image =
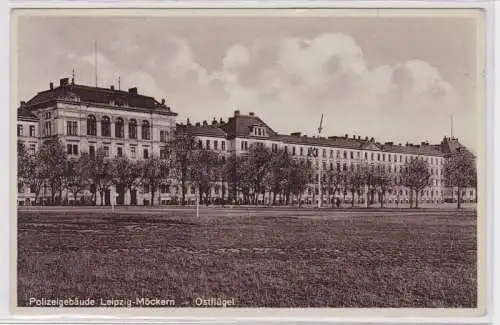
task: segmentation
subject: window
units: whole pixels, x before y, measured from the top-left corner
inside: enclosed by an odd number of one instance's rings
[[[292,155],[296,155],[296,148],[294,147],[292,147]]]
[[[375,160],[374,159],[374,153],[371,153],[371,161]]]
[[[214,150],[218,150],[218,141],[216,140],[214,140]]]
[[[210,140],[206,140],[206,149],[210,149]]]
[[[354,159],[354,154],[351,150],[350,152],[350,158],[353,159]]]
[[[75,121],[67,121],[67,135],[73,136],[77,136],[78,135],[78,131],[77,122]]]
[[[343,151],[343,158],[346,159],[347,159],[347,152],[345,151]]]
[[[104,156],[107,157],[109,157],[109,146],[104,146],[103,148],[104,152]]]
[[[326,158],[326,149],[324,149],[323,148],[322,153],[323,158]]]
[[[330,158],[333,158],[333,150],[330,150]]]
[[[221,149],[224,150],[225,150],[225,143],[226,145],[225,141],[221,141]]]
[[[143,157],[144,159],[148,159],[149,157],[149,153],[147,148],[144,148],[143,151]]]
[[[93,146],[89,146],[89,155],[91,156],[95,156],[95,147]]]
[[[357,155],[357,159],[360,159],[360,153],[358,150]]]
[[[101,121],[101,136],[106,137],[110,137],[111,135],[111,130],[110,121],[109,117],[105,116],[104,116]]]
[[[473,196],[473,190],[470,190],[470,196]]]
[[[118,157],[122,157],[123,155],[123,148],[121,147],[117,147],[117,155]]]
[[[402,162],[402,155],[400,155],[400,162]]]
[[[166,142],[166,136],[167,132],[165,130],[161,130],[160,133],[160,142]]]
[[[115,126],[115,137],[118,138],[123,138],[124,136],[124,120],[120,117],[116,119]]]
[[[150,125],[148,121],[147,120],[143,120],[141,128],[141,138],[144,140],[150,140]]]
[[[29,154],[33,155],[35,154],[36,146],[35,144],[30,144],[29,149]]]
[[[368,160],[368,155],[365,151],[364,155],[364,159],[367,160]]]
[[[341,170],[341,166],[339,162],[337,162],[337,171],[340,171]]]
[[[96,134],[97,126],[96,117],[93,115],[89,115],[87,118],[87,135],[91,135],[95,136],[97,133]]]
[[[391,162],[391,156],[389,153],[388,157],[388,161]]]
[[[300,147],[300,155],[303,156],[303,147]]]
[[[67,144],[67,154],[70,155],[78,155],[78,145],[74,144]]]
[[[136,148],[135,146],[131,146],[130,149],[131,157],[135,159],[137,157],[136,154]]]
[[[23,126],[21,125],[17,125],[17,136],[23,136]]]
[[[202,140],[198,140],[198,148],[201,149],[203,148],[203,144]]]
[[[137,121],[135,119],[131,119],[129,122],[129,138],[132,139],[137,139]]]
[[[343,165],[343,171],[347,171],[347,165],[345,162]]]
[[[30,137],[35,137],[35,126],[30,126],[29,129],[29,133]]]
[[[385,154],[382,154],[382,161],[385,161]]]
[[[272,143],[272,152],[277,152],[278,150],[278,144],[274,143]]]

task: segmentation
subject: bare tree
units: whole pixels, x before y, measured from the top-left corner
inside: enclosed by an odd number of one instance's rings
[[[387,170],[383,164],[379,164],[375,170],[375,176],[376,184],[378,191],[379,195],[380,207],[383,208],[385,196],[386,192],[390,189],[393,183],[392,174]]]
[[[131,190],[135,187],[139,185],[141,180],[141,166],[136,162],[131,160],[125,156],[117,157],[112,160],[112,171],[113,181],[115,185],[119,185],[123,187],[123,193],[126,194],[127,190]]]
[[[77,201],[77,197],[80,192],[87,186],[89,178],[87,167],[89,164],[89,157],[88,153],[82,153],[79,159],[71,159],[68,161],[67,176],[66,174],[67,182],[67,190],[72,193],[75,204]]]
[[[351,206],[354,207],[355,201],[355,194],[360,192],[361,187],[364,185],[364,174],[358,164],[358,167],[356,167],[348,171],[347,170],[346,177],[346,187],[350,190],[352,198]]]
[[[453,188],[456,187],[458,192],[457,203],[457,207],[461,208],[462,193],[461,195],[462,189],[469,187],[476,187],[476,193],[477,191],[477,175],[474,156],[469,152],[461,148],[446,158],[444,169],[444,175],[446,186]]]
[[[154,198],[157,191],[159,187],[168,176],[168,168],[166,160],[158,158],[160,157],[153,155],[147,159],[140,162],[140,167],[142,171],[141,177],[143,185],[149,187],[151,194],[151,205],[154,205]]]
[[[168,148],[168,154],[172,163],[172,167],[175,169],[181,184],[182,197],[181,204],[185,206],[186,200],[185,201],[186,192],[186,183],[190,174],[190,170],[192,167],[194,153],[196,149],[195,142],[195,138],[189,133],[185,132],[184,128],[179,127],[176,132],[175,136],[169,142],[166,147]]]
[[[218,171],[219,165],[219,158],[217,153],[213,151],[206,149],[199,149],[194,152],[193,158],[193,168],[191,169],[190,178],[197,188],[199,197],[199,203],[203,202],[203,195],[205,195],[205,202],[208,203],[210,193],[211,185],[216,182],[217,178]]]
[[[111,161],[107,159],[103,148],[98,148],[94,156],[89,156],[87,170],[88,170],[89,180],[91,184],[94,188],[90,190],[92,191],[94,198],[94,204],[96,204],[96,200],[97,192],[99,192],[101,200],[101,205],[104,205],[104,195],[106,191],[108,191],[113,181],[113,167]]]
[[[431,175],[429,171],[429,167],[427,163],[424,159],[420,158],[413,158],[407,163],[403,166],[403,170],[401,174],[402,183],[410,189],[410,207],[413,207],[413,192],[415,192],[415,208],[418,208],[418,196],[420,191],[430,184],[430,179]]]

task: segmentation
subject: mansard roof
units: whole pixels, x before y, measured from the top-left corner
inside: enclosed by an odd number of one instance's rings
[[[171,111],[164,101],[158,102],[154,97],[138,94],[137,88],[131,88],[127,91],[117,90],[113,87],[109,88],[95,87],[77,84],[73,82],[70,83],[66,77],[60,81],[60,86],[53,88],[52,82],[49,90],[42,91],[37,94],[25,104],[31,109],[39,108],[56,100],[66,100],[109,105],[124,106],[130,108],[134,108],[156,110],[162,114],[175,116],[178,114]]]
[[[18,107],[17,111],[17,115],[18,119],[36,121],[38,121],[38,117],[32,113],[29,109],[26,108],[24,102],[23,102],[20,107]]]
[[[255,126],[259,127],[263,127],[267,129],[269,137],[275,137],[279,135],[257,116],[252,113],[248,115],[241,115],[237,110],[234,116],[229,118],[227,123],[226,123],[220,127],[227,133],[229,137],[244,136],[250,136],[250,128]]]

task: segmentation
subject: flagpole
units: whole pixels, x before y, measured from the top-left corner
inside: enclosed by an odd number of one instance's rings
[[[97,43],[98,42],[94,41],[94,61],[95,83],[95,87],[98,87],[98,76],[97,59]]]

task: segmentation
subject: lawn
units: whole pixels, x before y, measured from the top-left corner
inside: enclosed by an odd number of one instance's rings
[[[476,215],[474,211],[390,211],[358,212],[256,209],[252,210],[203,208],[199,218],[194,217],[194,209],[117,210],[114,214],[104,210],[44,211],[20,211],[18,219],[18,306],[27,306],[29,298],[131,298],[142,297],[175,299],[177,306],[194,306],[195,297],[233,298],[238,307],[476,307],[477,298],[476,262],[477,258]]]

